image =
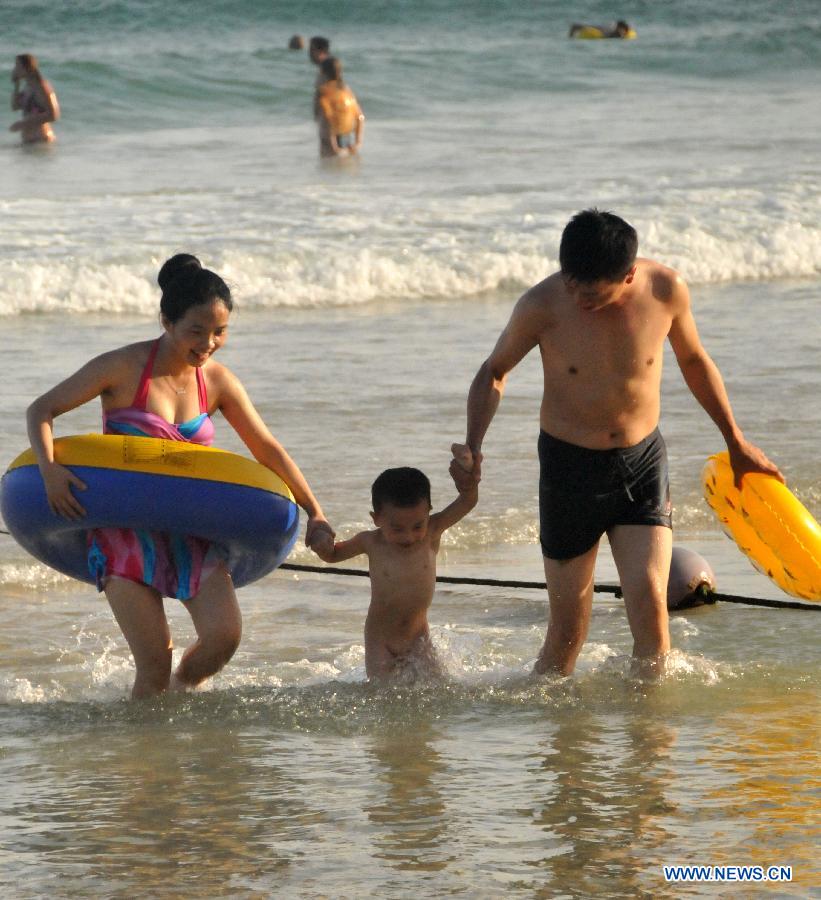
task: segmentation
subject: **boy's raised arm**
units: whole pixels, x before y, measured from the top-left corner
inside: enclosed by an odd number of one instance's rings
[[[432,515],[430,521],[431,527],[440,534],[458,522],[478,504],[479,466],[477,462],[472,471],[468,472],[454,458],[450,465],[450,472],[458,492],[457,498],[441,511]]]

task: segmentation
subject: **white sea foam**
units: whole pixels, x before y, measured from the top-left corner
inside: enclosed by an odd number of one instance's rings
[[[185,224],[181,213],[172,224],[155,229],[157,242],[151,249],[129,246],[130,233],[111,236],[103,209],[94,243],[111,241],[90,255],[88,246],[69,236],[64,253],[27,252],[26,256],[0,254],[0,316],[47,312],[74,313],[111,312],[156,316],[159,296],[154,277],[165,253],[190,248],[227,279],[241,308],[296,308],[356,306],[380,300],[439,300],[498,292],[517,293],[557,268],[556,247],[561,221],[553,215],[539,215],[540,227],[522,229],[520,216],[493,209],[490,201],[486,211],[467,204],[458,217],[432,207],[424,212],[425,228],[414,234],[400,231],[400,221],[374,207],[372,224],[358,222],[344,235],[332,224],[304,219],[288,237],[274,229],[268,242],[259,238],[268,226],[261,209],[251,210],[244,232],[221,240],[216,233],[203,239],[200,225]],[[700,210],[653,209],[646,220],[640,214],[633,220],[641,236],[641,252],[675,267],[693,284],[817,276],[821,268],[821,213],[809,199],[795,209],[771,210],[760,196],[724,214],[717,209],[723,199],[732,206],[734,197],[711,197]],[[474,216],[484,223],[482,228],[469,227]],[[215,203],[214,214],[225,214]]]
[[[694,283],[767,280],[786,278],[815,277],[821,270],[821,228],[815,223],[821,220],[821,216],[810,225],[795,221],[779,221],[763,212],[754,213],[746,208],[733,214],[728,213],[726,221],[697,221],[689,216],[680,222],[656,221],[648,227],[643,239],[642,252],[679,270],[685,278]]]

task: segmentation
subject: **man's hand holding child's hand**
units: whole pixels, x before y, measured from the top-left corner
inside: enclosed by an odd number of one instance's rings
[[[453,444],[451,449],[453,454],[449,469],[452,478],[459,493],[468,493],[478,489],[478,485],[481,478],[481,454],[474,455],[470,448],[466,445],[458,444]]]

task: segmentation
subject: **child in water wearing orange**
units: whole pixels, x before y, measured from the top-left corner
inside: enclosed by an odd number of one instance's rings
[[[342,64],[336,57],[329,57],[320,63],[321,76],[326,80],[318,89],[318,106],[321,119],[320,130],[326,130],[328,137],[328,143],[321,145],[321,155],[326,156],[356,155],[361,147],[365,117],[354,94],[342,79]]]
[[[361,554],[368,555],[371,597],[364,630],[366,675],[371,679],[381,679],[400,672],[409,665],[414,673],[440,674],[430,639],[427,612],[433,599],[436,577],[436,559],[443,532],[461,520],[478,503],[478,475],[453,461],[450,470],[459,496],[440,512],[431,513],[430,482],[420,470],[407,467],[388,469],[377,478],[372,487],[372,518],[377,529],[362,532],[347,540],[335,543],[330,532],[317,533],[310,546],[324,562],[337,563]]]

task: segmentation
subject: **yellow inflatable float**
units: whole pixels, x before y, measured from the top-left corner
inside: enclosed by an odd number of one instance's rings
[[[757,568],[788,594],[804,600],[821,601],[821,526],[789,489],[774,477],[755,473],[744,476],[741,490],[736,489],[728,452],[710,456],[702,472],[704,497],[715,513],[726,534],[731,537]]]

